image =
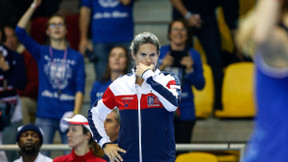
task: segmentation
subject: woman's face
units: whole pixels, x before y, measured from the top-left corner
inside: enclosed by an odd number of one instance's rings
[[[119,47],[117,47],[113,48],[110,52],[109,59],[109,66],[111,70],[111,71],[124,72],[125,69],[127,65],[128,58],[125,56],[127,56],[125,50],[123,48]]]
[[[74,148],[78,146],[86,144],[85,143],[86,140],[88,145],[89,138],[90,138],[88,134],[83,134],[83,129],[82,125],[70,125],[69,128],[69,130],[67,134],[69,147],[70,147]]]
[[[176,45],[184,45],[186,42],[188,38],[187,35],[187,30],[182,22],[178,21],[175,21],[171,26],[171,31],[169,37],[171,39],[171,43],[174,43]]]
[[[56,16],[55,16],[50,19],[49,18],[48,26],[46,32],[47,35],[50,36],[51,39],[59,40],[60,39],[64,39],[67,33],[67,29],[66,28],[65,23],[62,17]]]
[[[144,44],[140,45],[139,49],[135,55],[133,52],[132,56],[135,61],[136,65],[136,66],[140,64],[141,63],[147,66],[154,65],[154,69],[152,70],[155,70],[155,66],[156,67],[159,55],[158,55],[156,46],[152,44]]]

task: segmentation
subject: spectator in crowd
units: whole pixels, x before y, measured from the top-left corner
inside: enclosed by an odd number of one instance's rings
[[[120,76],[125,74],[128,72],[129,62],[129,53],[127,49],[123,46],[116,46],[111,49],[108,60],[108,63],[106,67],[106,71],[105,74],[101,80],[97,81],[95,81],[92,87],[91,93],[90,94],[90,98],[91,104],[92,106],[94,102],[102,98],[103,94],[110,84]]]
[[[1,88],[0,95],[0,137],[3,144],[14,144],[16,139],[17,127],[22,126],[22,121],[21,106],[19,97],[17,94],[16,89],[24,89],[26,85],[25,66],[23,56],[12,50],[11,50],[1,43],[5,41],[6,37],[4,29],[4,25],[2,25],[3,21],[0,20],[0,79],[0,90]],[[9,161],[14,161],[17,157],[17,151],[6,151],[6,155]]]
[[[223,67],[222,60],[221,43],[221,39],[215,11],[216,8],[221,5],[223,8],[224,13],[226,22],[230,29],[232,34],[235,32],[233,32],[236,28],[236,22],[238,18],[238,14],[239,7],[238,0],[234,1],[228,0],[206,0],[202,1],[196,0],[170,0],[173,6],[173,19],[181,18],[185,18],[190,26],[193,28],[193,31],[199,40],[204,50],[207,57],[207,63],[211,66],[213,74],[215,89],[214,105],[214,109],[222,109],[221,96],[223,76],[223,72],[222,67]]]
[[[83,55],[68,47],[66,44],[65,36],[67,32],[64,19],[60,16],[56,15],[51,17],[48,22],[46,32],[50,39],[49,46],[42,46],[37,43],[25,32],[25,28],[36,8],[41,4],[41,0],[34,0],[30,7],[21,18],[15,31],[19,40],[33,56],[37,63],[39,71],[39,81],[38,100],[36,116],[36,125],[43,129],[45,136],[43,140],[44,144],[52,144],[56,130],[59,130],[59,123],[64,113],[72,111],[76,114],[80,113],[82,106],[85,82],[84,60]],[[60,132],[62,143],[68,143],[65,133]],[[49,155],[49,152],[44,154]]]
[[[79,49],[80,53],[85,54],[85,51],[92,51],[92,46],[88,42],[88,33],[90,18],[91,20],[91,25],[93,44],[93,52],[89,55],[90,59],[94,64],[94,68],[97,80],[101,79],[104,75],[103,67],[106,67],[110,50],[115,46],[120,45],[124,46],[128,48],[130,42],[133,38],[134,31],[133,12],[133,8],[134,0],[112,0],[106,1],[82,0],[82,6],[80,9],[80,40]]]
[[[157,37],[149,32],[137,34],[131,44],[131,54],[136,66],[135,72],[125,75],[115,80],[107,89],[101,99],[94,103],[88,114],[88,119],[90,127],[93,133],[93,137],[97,141],[111,161],[167,161],[175,161],[175,148],[174,125],[173,121],[174,117],[174,112],[179,105],[181,92],[180,91],[180,82],[177,76],[169,73],[162,73],[157,67],[160,45]],[[118,139],[118,145],[112,143],[104,128],[104,122],[106,117],[116,106],[120,109],[121,123]]]
[[[288,1],[268,0],[259,0],[254,10],[240,26],[237,42],[244,49],[254,49],[253,56],[256,65],[255,76],[255,99],[257,107],[257,115],[254,133],[252,134],[251,141],[248,143],[246,153],[241,162],[287,162],[287,158],[288,152],[287,148],[288,138],[288,127],[287,122],[288,104],[287,100],[288,94],[288,73],[287,69],[288,65],[288,51],[287,47],[288,41],[288,14]]]
[[[111,141],[111,143],[117,144],[118,141],[117,141],[120,128],[121,121],[120,117],[119,110],[118,108],[114,108],[106,117],[105,121],[104,122],[104,126],[105,130]],[[104,159],[107,161],[109,161],[109,157],[106,155],[105,154]]]
[[[104,126],[105,130],[106,131],[108,136],[109,136],[112,143],[117,143],[117,140],[119,132],[121,121],[120,117],[119,110],[118,108],[114,108],[107,116],[104,122]]]
[[[16,35],[14,31],[14,28],[10,26],[5,26],[4,28],[6,39],[4,43],[4,45],[11,49],[12,50],[16,51],[20,53],[21,52],[17,51],[18,48],[20,44]]]
[[[37,104],[38,86],[38,70],[36,61],[34,59],[30,53],[24,48],[21,52],[24,58],[25,63],[26,73],[27,83],[25,89],[21,90],[17,89],[17,92],[20,97],[21,103],[23,120],[23,124],[34,123],[35,123],[36,113]],[[7,47],[15,51],[18,49],[20,44],[16,35],[13,28],[9,26],[5,26],[6,40],[4,43]]]
[[[193,93],[191,87],[194,86],[195,88],[200,90],[204,88],[205,82],[203,75],[203,71],[201,59],[200,54],[192,48],[188,46],[192,39],[192,35],[189,27],[184,20],[174,20],[169,24],[168,31],[168,38],[171,43],[160,48],[159,65],[160,70],[163,70],[177,74],[180,79],[181,83],[182,95],[181,102],[178,111],[176,111],[175,126],[175,135],[176,143],[191,143],[192,131],[196,120],[194,104],[194,98]]]
[[[52,159],[40,153],[40,148],[43,142],[43,132],[40,128],[33,124],[28,124],[18,128],[17,138],[16,140],[18,145],[20,149],[19,153],[21,157],[13,162],[52,162]]]
[[[87,119],[82,115],[78,114],[71,118],[62,118],[61,123],[65,125],[65,124],[69,125],[69,129],[67,134],[69,147],[72,147],[72,151],[70,154],[58,157],[53,160],[55,162],[64,162],[62,161],[69,162],[91,161],[96,162],[106,162],[105,160],[100,158],[104,157],[104,153],[100,146],[94,141],[92,137],[90,128]]]
[[[102,97],[105,91],[111,83],[115,80],[120,76],[125,74],[128,72],[129,62],[129,53],[126,47],[122,46],[116,46],[111,49],[109,56],[105,74],[103,78],[99,81],[95,81],[91,91],[90,96],[91,106],[96,101],[100,100]],[[116,108],[107,115],[107,116],[104,123],[104,127],[107,134],[109,136],[112,143],[117,143],[117,140],[120,127],[120,117],[119,110],[120,109]],[[109,161],[109,159],[106,155],[104,158],[108,161]]]

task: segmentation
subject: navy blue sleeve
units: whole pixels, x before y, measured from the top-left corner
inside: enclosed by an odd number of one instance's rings
[[[84,95],[85,81],[85,76],[86,78],[85,71],[85,66],[83,54],[82,56],[81,54],[77,52],[78,54],[77,64],[77,68],[75,77],[76,83],[76,91],[78,92],[82,92]],[[77,51],[72,51],[75,52]]]
[[[193,65],[193,72],[189,74],[186,74],[186,79],[188,79],[189,83],[195,87],[196,89],[200,90],[204,88],[205,84],[205,80],[203,74],[203,70],[202,63],[200,55],[197,51],[193,50],[190,50],[191,56],[193,60],[194,64]]]
[[[167,111],[171,112],[176,110],[180,103],[181,95],[181,88],[180,81],[177,76],[171,73],[158,73],[161,72],[157,69],[155,73],[151,70],[147,70],[147,71],[143,73],[142,78],[150,85],[152,89],[152,93],[156,95]]]
[[[9,57],[13,59],[10,65],[9,64],[10,69],[4,72],[3,71],[4,76],[7,80],[9,84],[13,86],[15,88],[23,90],[25,88],[27,80],[26,79],[26,74],[24,58],[22,55],[13,51],[9,50]]]
[[[17,26],[15,29],[15,33],[16,33],[18,39],[25,47],[33,57],[36,61],[37,63],[40,57],[40,45],[34,40],[29,36],[25,30],[26,29],[21,28]]]

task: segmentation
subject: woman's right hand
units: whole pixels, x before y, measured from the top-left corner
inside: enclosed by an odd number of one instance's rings
[[[104,148],[103,149],[106,155],[108,156],[109,160],[113,162],[113,161],[120,162],[120,161],[122,162],[123,160],[123,159],[118,152],[126,153],[127,152],[123,149],[119,148],[118,144],[106,144]]]

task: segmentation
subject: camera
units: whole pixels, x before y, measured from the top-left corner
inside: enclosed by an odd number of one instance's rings
[[[183,57],[188,56],[188,52],[186,51],[175,51],[171,50],[170,54],[174,59],[173,67],[174,66],[178,67],[183,66],[180,64],[180,60],[181,61]]]

